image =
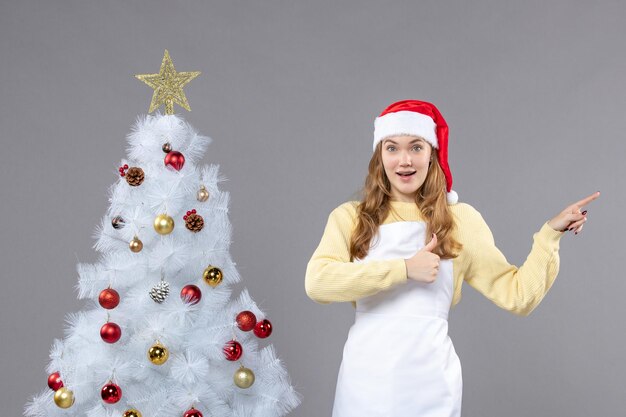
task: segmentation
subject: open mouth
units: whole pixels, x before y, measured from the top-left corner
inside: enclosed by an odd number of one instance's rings
[[[409,177],[415,174],[417,172],[415,171],[411,172],[402,173],[398,172],[397,175],[404,177]]]

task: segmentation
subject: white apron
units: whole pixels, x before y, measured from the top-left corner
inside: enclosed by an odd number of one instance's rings
[[[461,416],[462,384],[461,364],[448,334],[448,316],[453,294],[453,279],[452,260],[441,260],[436,281],[430,284],[419,283],[411,279],[402,284],[357,301],[355,322],[350,329],[343,353],[343,359],[339,370],[332,417],[457,417]],[[354,262],[411,257],[424,245],[426,223],[414,221],[381,225],[367,256]]]

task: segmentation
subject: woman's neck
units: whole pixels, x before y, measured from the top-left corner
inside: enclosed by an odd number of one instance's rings
[[[422,220],[423,218],[421,211],[416,202],[401,201],[393,200],[389,200],[392,215],[397,215],[401,220],[410,221],[415,221]]]

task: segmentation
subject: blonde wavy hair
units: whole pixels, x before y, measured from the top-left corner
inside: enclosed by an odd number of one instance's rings
[[[378,228],[387,217],[390,210],[391,186],[384,169],[382,158],[382,141],[379,141],[369,163],[368,174],[361,192],[363,198],[357,208],[357,225],[351,237],[350,246],[350,253],[351,261],[357,258],[362,259],[366,256],[369,250],[371,239],[378,233]],[[426,237],[437,234],[437,245],[433,251],[443,259],[449,259],[457,257],[462,246],[453,236],[456,225],[446,200],[446,181],[444,173],[438,162],[438,150],[431,147],[431,155],[432,159],[424,182],[415,195],[415,201],[427,223]]]

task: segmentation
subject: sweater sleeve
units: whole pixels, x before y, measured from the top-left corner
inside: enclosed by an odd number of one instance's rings
[[[313,300],[321,304],[327,304],[331,302],[341,302],[354,301],[407,281],[406,265],[404,259],[380,260],[375,260],[356,263],[350,261],[349,246],[356,216],[356,209],[353,203],[348,202],[343,204],[332,211],[329,218],[319,245],[313,254],[307,266],[305,278],[305,289],[308,296]]]
[[[484,295],[498,306],[517,315],[528,316],[536,307],[551,287],[559,271],[559,242],[563,232],[552,229],[547,222],[533,236],[533,242],[530,253],[521,267],[509,264],[500,250],[496,247],[492,233],[480,213],[471,207],[467,217],[467,226],[468,238],[463,242],[465,249],[469,251],[469,265],[465,277],[467,283]]]

